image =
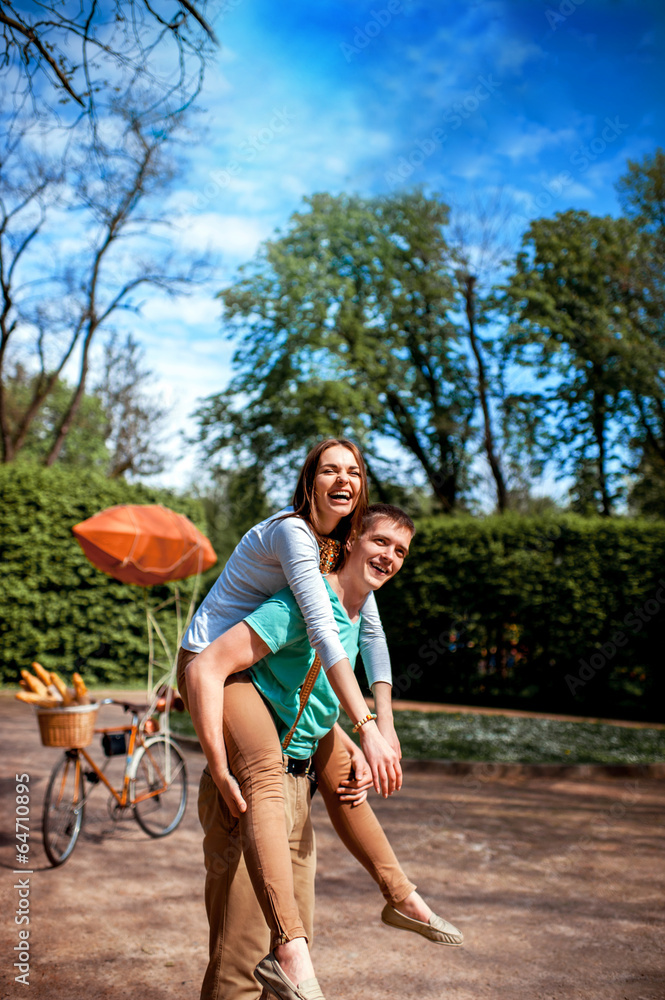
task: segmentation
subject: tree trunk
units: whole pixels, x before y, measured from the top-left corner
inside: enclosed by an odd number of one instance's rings
[[[4,383],[0,375],[0,442],[2,451],[1,458],[3,464],[12,462],[15,456],[15,452],[6,409],[6,403],[4,387]],[[2,369],[0,365],[0,374]]]
[[[605,422],[605,400],[604,393],[593,391],[593,411],[592,416],[593,430],[598,450],[597,464],[598,472],[598,481],[601,497],[602,515],[608,517],[612,515],[612,502],[608,492],[607,484],[606,465]]]
[[[388,495],[376,473],[373,467],[368,460],[367,455],[364,455],[364,459],[367,472],[368,479],[372,484],[372,488],[375,489],[378,496],[378,502],[387,503],[389,499]]]
[[[484,427],[484,445],[491,471],[495,481],[497,497],[497,506],[500,513],[504,513],[507,506],[507,492],[500,462],[495,449],[488,395],[488,389],[484,361],[475,328],[476,312],[475,286],[476,280],[475,276],[466,274],[463,279],[463,288],[468,326],[469,338],[476,362],[478,375],[477,379],[479,396],[483,415]]]
[[[80,374],[77,386],[69,406],[60,422],[53,445],[45,461],[45,466],[50,467],[58,459],[68,433],[79,409],[84,393],[89,364],[89,351],[93,336],[97,326],[96,322],[90,320],[85,340],[83,345]]]
[[[56,383],[69,356],[71,350],[62,360],[57,370],[51,373],[44,383],[41,379],[36,384],[31,402],[22,419],[13,443],[14,452],[18,453],[24,446],[28,433],[33,422]]]
[[[386,393],[386,400],[395,421],[402,444],[420,463],[435,494],[442,504],[445,512],[449,513],[453,511],[455,505],[457,493],[457,475],[453,469],[445,469],[444,456],[450,449],[447,444],[448,439],[446,435],[440,434],[439,439],[441,443],[441,460],[440,468],[435,468],[425,452],[420,441],[409,411],[404,407],[397,392],[389,389]]]
[[[429,481],[443,507],[444,513],[452,513],[455,508],[457,497],[457,477],[452,473],[446,473],[442,470],[428,474]]]
[[[0,439],[2,450],[2,463],[12,462],[15,453],[6,408],[6,401],[4,389],[4,382],[5,372],[4,365],[5,355],[10,335],[13,331],[14,324],[9,323],[9,314],[12,304],[9,286],[3,282],[2,291],[4,300],[2,312],[0,316]],[[2,262],[0,257],[0,267]]]

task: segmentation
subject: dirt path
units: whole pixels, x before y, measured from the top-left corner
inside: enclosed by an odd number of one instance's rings
[[[665,862],[663,851],[665,787],[654,780],[496,779],[489,768],[486,774],[407,773],[404,789],[389,802],[373,802],[405,869],[437,911],[463,929],[467,941],[462,949],[437,948],[416,937],[386,928],[378,921],[382,900],[373,883],[335,839],[319,798],[313,800],[319,852],[315,962],[328,1000],[374,1000],[380,998],[475,1000],[489,996],[498,1000],[665,1000],[664,924]],[[48,773],[60,752],[42,747],[31,711],[0,695],[3,835],[0,843],[2,996],[52,1000],[115,1000],[137,996],[152,1000],[197,1000],[205,960],[207,930],[203,905],[200,837],[195,802],[202,757],[188,750],[191,798],[184,821],[171,837],[152,842],[131,819],[114,825],[106,810],[106,792],[96,789],[81,838],[71,859],[60,869],[47,868],[40,837],[41,803]],[[15,772],[31,774],[30,993],[14,980],[13,958],[19,927],[13,921],[19,898],[15,874]],[[117,710],[105,709],[107,724],[117,719]]]

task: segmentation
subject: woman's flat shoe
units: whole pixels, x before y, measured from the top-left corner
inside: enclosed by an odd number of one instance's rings
[[[410,917],[403,914],[387,903],[381,914],[382,921],[389,926],[417,933],[434,943],[452,946],[460,946],[463,942],[463,935],[457,928],[439,916],[432,914],[428,922],[426,923]]]
[[[273,952],[272,952],[259,962],[254,972],[254,976],[261,985],[272,992],[280,1000],[325,1000],[316,977],[301,981],[297,987],[284,972]]]

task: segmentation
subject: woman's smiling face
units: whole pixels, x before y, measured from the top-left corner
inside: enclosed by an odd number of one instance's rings
[[[326,533],[334,529],[340,519],[352,513],[358,501],[362,486],[362,474],[356,458],[353,452],[341,445],[333,445],[323,451],[318,462],[314,483],[314,504],[319,529]]]

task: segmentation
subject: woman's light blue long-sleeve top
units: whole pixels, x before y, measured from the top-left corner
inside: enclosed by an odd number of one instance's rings
[[[310,643],[318,653],[325,671],[346,657],[335,621],[329,596],[319,569],[319,548],[313,531],[301,517],[283,517],[290,507],[268,518],[248,531],[240,541],[217,580],[195,614],[183,640],[183,647],[194,652],[201,652],[209,643],[245,618],[266,599],[287,586],[291,589],[304,618]],[[391,683],[390,658],[374,595],[370,593],[363,607],[360,646],[361,653],[370,686],[379,680]]]

